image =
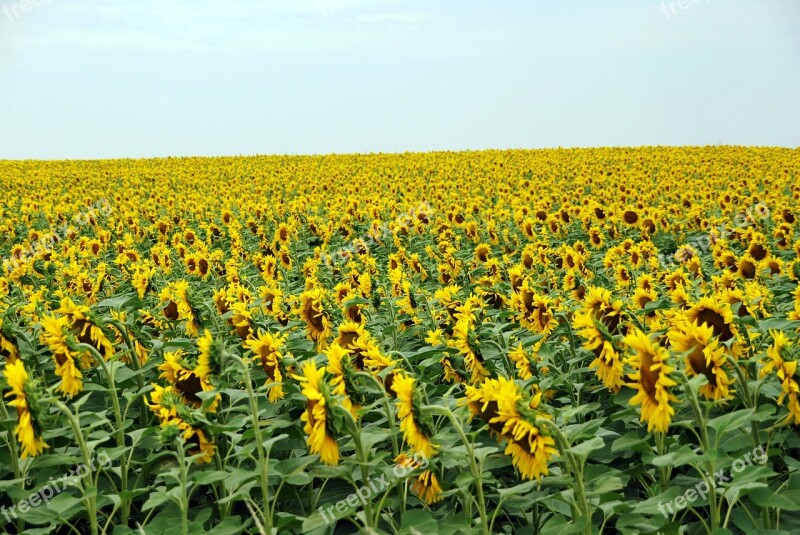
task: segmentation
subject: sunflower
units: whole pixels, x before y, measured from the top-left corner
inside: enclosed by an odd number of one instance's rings
[[[153,385],[154,390],[150,393],[151,403],[145,403],[159,419],[162,428],[174,426],[179,430],[185,442],[194,445],[189,454],[201,456],[195,461],[199,464],[206,464],[212,462],[217,447],[209,439],[205,432],[195,420],[194,416],[190,409],[182,405],[182,396],[172,385],[165,388],[158,385]]]
[[[198,343],[201,353],[201,358],[196,368],[192,369],[186,362],[184,353],[180,351],[164,353],[164,361],[157,369],[162,372],[158,379],[166,379],[182,397],[184,403],[198,409],[204,402],[197,394],[201,392],[211,392],[214,388],[208,379],[211,369],[209,364],[210,358],[209,352],[211,343],[210,334],[206,333],[207,339],[201,339]],[[215,413],[221,398],[218,394],[207,410]],[[203,355],[205,349],[207,356]]]
[[[422,397],[415,385],[415,379],[401,371],[395,371],[391,387],[397,397],[398,418],[400,419],[400,428],[404,435],[404,439],[412,448],[416,452],[428,459],[432,458],[436,448],[431,439],[433,435],[432,423],[421,413]]]
[[[260,361],[262,368],[267,375],[267,382],[275,384],[269,388],[268,395],[270,401],[274,402],[284,397],[282,364],[283,358],[281,350],[286,338],[278,334],[274,335],[268,331],[259,330],[258,337],[249,339],[244,342],[244,347],[251,350]]]
[[[304,291],[300,297],[300,305],[298,312],[306,324],[308,336],[308,338],[316,342],[318,351],[324,350],[328,343],[327,339],[331,332],[331,325],[328,313],[324,310],[323,299],[325,295],[325,290],[321,288]]]
[[[359,395],[359,399],[354,400],[351,394],[356,395],[356,390],[353,384],[353,376],[357,371],[352,364],[349,352],[340,346],[337,342],[333,342],[325,351],[328,363],[325,369],[332,377],[330,382],[332,389],[332,393],[342,398],[342,405],[355,417],[357,417],[359,407],[359,403],[363,401]]]
[[[636,329],[633,334],[624,337],[624,343],[636,353],[625,361],[636,371],[628,376],[632,382],[627,385],[637,390],[637,394],[630,400],[630,405],[642,405],[640,421],[648,421],[648,431],[666,432],[675,411],[670,403],[676,402],[677,398],[670,393],[669,389],[677,384],[668,376],[674,369],[668,365],[669,355],[666,349],[652,342],[646,334]]]
[[[553,302],[549,297],[538,294],[530,288],[530,279],[526,279],[518,291],[512,297],[510,305],[512,309],[516,311],[520,324],[536,334],[549,335],[558,324],[553,311]]]
[[[427,331],[427,335],[424,340],[427,343],[432,346],[444,345],[445,343],[444,333],[440,329],[435,329]]]
[[[364,331],[345,348],[350,354],[355,368],[361,371],[366,369],[370,371],[375,375],[381,371],[393,365],[394,361],[382,353],[378,345],[369,332]]]
[[[4,323],[2,318],[0,318],[0,357],[4,358],[6,363],[9,364],[15,362],[20,356],[19,350],[16,345],[12,340],[13,336],[10,327],[8,323]]]
[[[41,336],[43,344],[47,346],[52,353],[56,364],[56,374],[61,378],[61,382],[57,390],[72,398],[83,390],[82,375],[76,363],[76,356],[69,347],[67,336],[70,332],[68,325],[69,321],[67,317],[45,316],[40,321],[42,329]]]
[[[205,378],[212,374],[219,375],[219,357],[217,347],[210,332],[206,329],[203,336],[198,339],[196,343],[199,353],[197,361],[197,365],[194,372],[198,377]]]
[[[150,288],[152,280],[156,273],[156,267],[151,267],[138,265],[134,269],[131,279],[131,283],[138,295],[140,299],[143,298]]]
[[[512,456],[512,463],[526,479],[540,479],[542,475],[548,475],[548,462],[556,453],[554,438],[545,434],[534,424],[536,417],[546,417],[536,410],[541,393],[537,394],[535,399],[527,398],[523,395],[519,387],[513,380],[502,378],[487,380],[478,387],[467,386],[466,395],[462,402],[468,406],[472,414],[478,416],[488,424],[493,433],[497,435],[499,440],[507,443],[505,454]]]
[[[328,391],[328,386],[324,379],[324,367],[317,368],[313,362],[307,360],[302,367],[302,375],[293,377],[301,383],[302,393],[307,399],[306,409],[300,419],[305,423],[304,431],[307,435],[307,443],[311,453],[318,453],[325,464],[332,466],[338,464],[339,452],[337,441],[332,431],[328,412],[331,406]]]
[[[21,458],[34,457],[43,452],[48,446],[41,437],[41,428],[38,423],[37,416],[37,410],[32,407],[36,403],[31,403],[30,392],[36,388],[30,379],[22,361],[18,360],[6,364],[3,374],[11,391],[4,396],[12,399],[8,404],[16,409],[18,420],[15,430],[18,440],[22,447]]]
[[[262,286],[259,290],[259,294],[263,300],[262,309],[265,313],[274,318],[279,323],[284,326],[288,325],[289,317],[284,309],[284,293],[276,286]]]
[[[590,364],[590,368],[596,368],[598,377],[608,389],[616,393],[624,383],[623,378],[624,372],[622,360],[613,337],[618,334],[623,322],[622,301],[614,301],[611,292],[604,288],[590,287],[580,309],[574,314],[573,327],[579,336],[586,340],[582,347],[594,354],[595,358]]]
[[[176,281],[164,288],[159,295],[160,299],[167,302],[163,309],[163,313],[166,318],[172,321],[176,321],[180,320],[185,321],[185,333],[193,337],[199,337],[199,320],[197,312],[190,299],[189,283],[186,281]]]
[[[343,348],[349,350],[353,350],[356,348],[355,341],[367,332],[362,324],[351,321],[344,321],[338,328],[338,335],[334,342]]]
[[[236,333],[242,340],[246,340],[251,337],[253,329],[252,324],[252,314],[248,307],[248,303],[244,302],[236,301],[229,306],[233,313],[229,319],[230,324],[234,327]]]
[[[434,473],[430,470],[426,469],[418,476],[413,480],[411,490],[417,497],[429,505],[440,501],[442,490]],[[418,458],[402,453],[395,458],[395,464],[409,470],[415,470],[423,466]]]
[[[656,301],[658,295],[654,289],[638,288],[634,291],[631,299],[637,310],[644,311],[648,304]],[[657,310],[651,310],[644,313],[644,321],[646,325],[650,326],[656,318],[657,314]]]
[[[60,303],[60,308],[58,312],[64,315],[68,320],[71,330],[75,335],[78,341],[93,347],[107,360],[113,357],[115,350],[114,345],[100,324],[100,320],[98,320],[87,306],[75,304],[70,298],[64,297]],[[92,359],[87,355],[82,356],[84,366],[88,366]]]
[[[439,502],[441,498],[442,489],[435,474],[429,470],[425,470],[420,474],[412,484],[411,490],[417,497],[429,505]]]
[[[794,425],[800,425],[800,386],[795,378],[798,365],[797,360],[789,360],[785,358],[791,355],[793,345],[782,331],[769,330],[769,334],[773,339],[773,343],[767,350],[768,359],[764,364],[759,375],[763,377],[774,373],[778,378],[781,384],[782,392],[776,401],[781,406],[788,396],[787,406],[790,412],[785,421],[794,420]]]
[[[467,369],[471,373],[470,383],[478,383],[490,375],[484,364],[484,360],[480,350],[480,346],[476,337],[473,324],[469,319],[458,320],[453,330],[453,338],[448,341],[448,345],[457,349],[462,356]],[[447,373],[447,365],[445,368]]]
[[[731,307],[718,296],[702,298],[685,312],[688,321],[694,323],[701,323],[711,327],[715,335],[724,344],[729,344],[731,354],[737,359],[744,351],[744,347],[740,340],[738,330],[734,322],[734,317]]]
[[[725,348],[720,345],[718,339],[714,336],[712,328],[707,325],[683,321],[672,327],[667,334],[672,351],[681,354],[686,353],[686,376],[691,377],[703,374],[708,382],[701,387],[700,391],[707,399],[716,401],[730,397],[729,386],[735,381],[728,377],[726,372],[727,364]]]
[[[523,380],[527,380],[533,377],[534,373],[534,369],[533,365],[534,359],[525,350],[521,342],[513,350],[509,351],[509,358],[515,366],[517,376]],[[533,345],[532,350],[533,353],[537,353],[545,340],[542,338]]]
[[[477,245],[474,251],[474,256],[477,262],[486,263],[490,258],[492,253],[491,246],[485,243],[480,243],[482,244]]]

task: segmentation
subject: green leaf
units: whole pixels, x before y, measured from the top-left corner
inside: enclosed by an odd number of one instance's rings
[[[654,457],[651,462],[654,466],[661,467],[677,467],[696,463],[715,458],[715,454],[711,452],[699,455],[695,452],[691,446],[686,444],[679,447],[678,449],[663,455]]]
[[[592,452],[601,449],[605,448],[605,443],[603,439],[599,437],[594,437],[594,438],[571,447],[570,450],[573,453],[581,457],[586,457]]]
[[[719,440],[724,434],[730,430],[737,430],[749,424],[753,415],[753,409],[743,409],[729,413],[726,413],[713,419],[708,421],[708,426],[717,432],[717,440]]]
[[[430,511],[422,509],[409,509],[401,516],[401,529],[396,533],[406,535],[438,535],[439,531],[437,521]]]
[[[749,499],[758,506],[766,508],[772,508],[790,511],[800,511],[800,493],[795,491],[791,491],[779,494],[768,488],[758,488],[749,493]]]

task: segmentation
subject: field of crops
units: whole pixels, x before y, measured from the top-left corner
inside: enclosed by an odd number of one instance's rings
[[[797,533],[800,528],[800,342],[800,150],[732,147],[510,151],[353,156],[129,160],[85,162],[0,162],[0,344],[3,398],[0,408],[0,532],[37,534],[425,533]]]

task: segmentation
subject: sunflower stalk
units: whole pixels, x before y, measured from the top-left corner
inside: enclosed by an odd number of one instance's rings
[[[490,531],[486,509],[486,503],[484,497],[482,473],[475,460],[474,443],[467,438],[462,425],[460,421],[448,407],[433,405],[427,405],[421,408],[423,413],[436,413],[441,414],[447,417],[455,429],[467,451],[467,457],[469,461],[470,472],[475,482],[477,497],[476,501],[478,506],[483,534],[489,535]]]
[[[105,322],[114,327],[121,335],[130,354],[130,359],[132,367],[136,372],[140,372],[141,368],[135,346],[132,342],[126,327],[118,320],[114,319],[110,319]],[[145,423],[148,421],[147,412],[147,408],[143,397],[140,407],[142,422]],[[144,388],[144,383],[141,374],[137,373],[136,378],[137,383],[140,393]]]
[[[733,367],[739,382],[742,386],[743,393],[742,398],[745,407],[751,409],[755,412],[757,409],[757,395],[751,395],[745,374],[738,362],[730,353],[727,358]],[[755,419],[751,419],[750,422],[752,437],[756,446],[761,443],[758,423]]]
[[[572,451],[567,438],[556,423],[546,418],[537,418],[535,422],[536,426],[541,428],[548,427],[553,431],[558,447],[560,455],[565,458],[575,481],[575,492],[574,507],[580,515],[586,519],[584,530],[585,535],[591,535],[591,510],[587,501],[584,486],[583,463],[578,460]]]
[[[386,415],[392,442],[393,452],[394,459],[399,455],[399,446],[396,434],[396,428],[397,428],[393,412],[390,407],[388,397],[384,394],[381,400]],[[385,390],[384,386],[380,383],[376,377],[369,373],[363,372],[358,372],[353,375],[356,377],[363,377],[367,378],[375,385],[379,392],[383,392]]]
[[[84,438],[80,423],[80,418],[79,413],[74,413],[58,399],[54,399],[52,403],[65,415],[68,420],[83,457],[83,462],[87,469],[87,474],[83,477],[86,484],[84,492],[88,491],[94,487],[93,472],[92,454]],[[96,492],[89,492],[89,496],[83,499],[86,505],[87,518],[89,522],[91,535],[97,535],[99,531],[96,497]]]
[[[188,535],[188,512],[190,504],[188,490],[188,474],[187,463],[185,453],[185,440],[179,435],[177,452],[179,473],[180,474],[179,481],[181,493],[180,497],[177,501],[181,512],[181,531],[182,535]]]
[[[258,403],[252,386],[252,382],[249,370],[249,365],[240,357],[223,349],[222,356],[223,361],[229,358],[239,364],[242,370],[243,378],[243,382],[248,395],[253,429],[256,441],[256,447],[260,469],[260,486],[262,498],[262,506],[266,532],[272,534],[272,517],[269,498],[269,466],[268,468],[269,457],[264,448]]]
[[[368,464],[369,460],[362,436],[361,429],[359,424],[349,411],[343,409],[341,412],[344,416],[346,420],[348,430],[353,440],[362,480],[362,485],[366,485],[369,480],[369,475]],[[367,523],[367,529],[370,531],[377,527],[377,523],[379,519],[374,517],[371,502],[365,498],[361,498],[364,506]]]
[[[707,428],[707,420],[706,416],[701,409],[699,402],[697,388],[697,381],[691,383],[683,370],[681,374],[684,383],[685,389],[689,394],[688,398],[696,419],[700,432],[702,454],[706,454],[711,450],[710,445]],[[720,515],[719,504],[716,498],[716,494],[712,493],[709,496],[710,520],[709,529],[711,533],[720,526]],[[715,465],[713,460],[706,460],[706,474],[714,474]],[[700,472],[705,480],[707,476],[701,471]],[[715,488],[713,484],[711,488]]]
[[[19,450],[16,437],[13,431],[9,429],[7,432],[7,442],[10,452],[10,460],[14,475],[14,479],[18,480],[22,479],[22,474],[19,462]],[[6,421],[10,419],[7,409],[4,402],[0,399],[0,417]],[[24,531],[24,521],[18,518],[16,522],[16,525],[18,532]],[[24,491],[24,480],[22,484]]]
[[[84,343],[80,343],[75,346],[76,350],[89,352],[100,365],[106,376],[115,419],[115,426],[114,433],[117,445],[121,450],[125,450],[125,441],[124,424],[115,382],[116,370],[112,362],[107,362],[93,346]],[[128,495],[128,470],[127,457],[123,454],[120,458],[120,468],[121,486],[120,490],[121,504],[121,525],[127,525],[130,512],[130,499],[122,497]],[[136,360],[136,355],[131,355],[131,360]]]

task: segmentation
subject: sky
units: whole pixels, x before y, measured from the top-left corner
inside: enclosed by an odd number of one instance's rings
[[[668,145],[741,145],[800,146],[800,3],[796,0],[321,0],[0,0],[0,159],[82,159],[196,155],[309,154],[564,147]]]

